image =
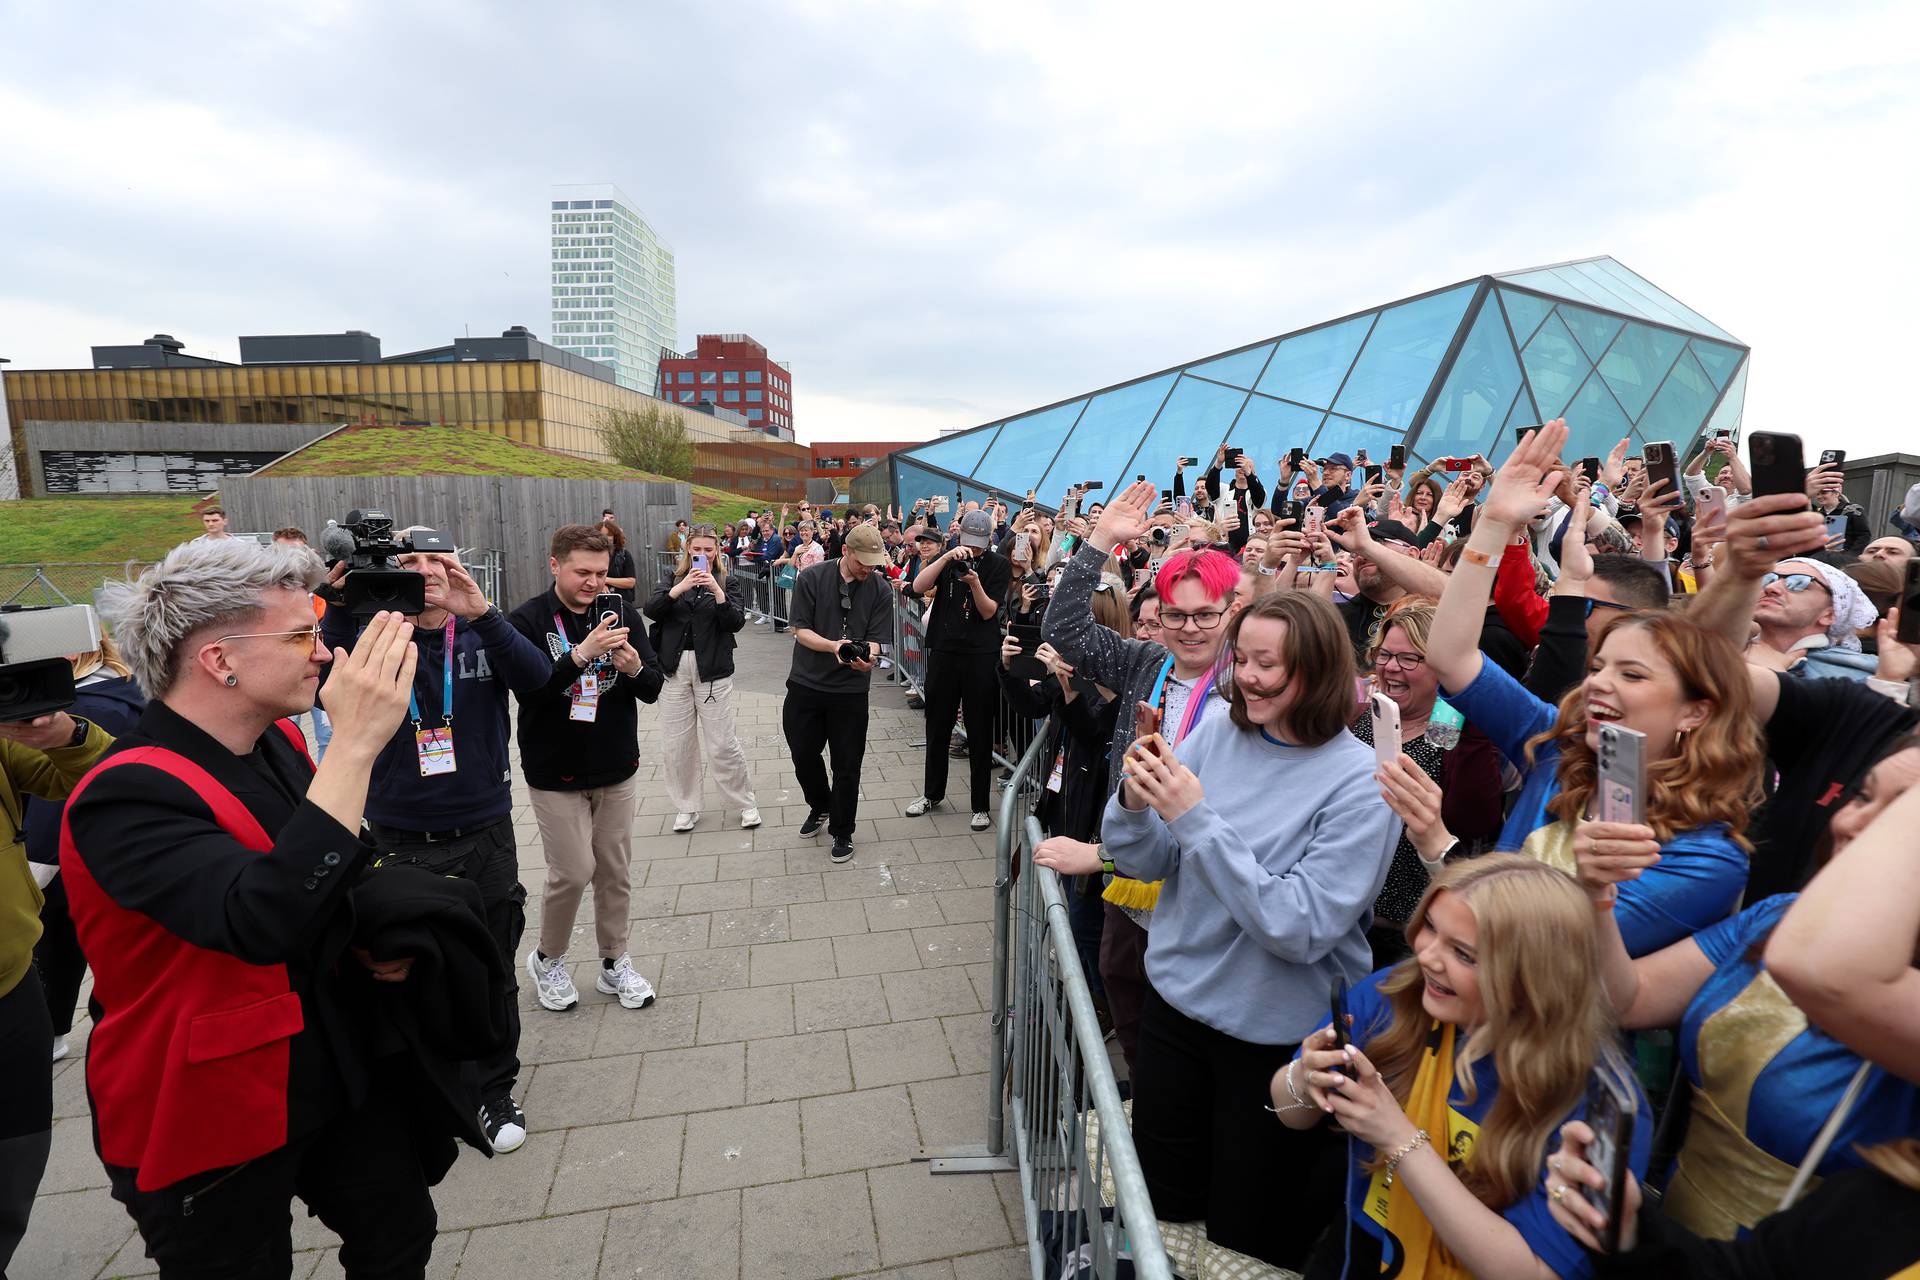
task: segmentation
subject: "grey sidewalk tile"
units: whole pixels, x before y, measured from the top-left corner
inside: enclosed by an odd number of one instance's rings
[[[709,927],[709,946],[726,947],[786,941],[791,937],[790,913],[799,908],[786,906],[748,907],[744,901],[738,909],[716,910],[711,917]],[[750,896],[749,882],[726,882],[742,885],[743,896]]]
[[[897,930],[879,934],[860,934],[835,937],[833,943],[838,971],[843,977],[918,969],[921,962],[910,930]]]
[[[606,1212],[591,1212],[475,1229],[471,1234],[461,1260],[460,1274],[471,1280],[519,1280],[536,1274],[544,1280],[595,1280],[607,1227]]]
[[[942,1260],[899,1268],[890,1268],[884,1271],[866,1273],[851,1280],[954,1280],[954,1271],[950,1261]]]
[[[743,946],[702,951],[677,953],[667,956],[658,988],[659,992],[677,995],[744,987],[748,985],[748,967],[749,949]]]
[[[734,1043],[655,1052],[644,1054],[631,1115],[640,1118],[740,1105],[744,1099],[745,1077],[745,1051],[742,1043]]]
[[[888,1022],[889,1014],[879,978],[873,974],[855,977],[797,984],[794,988],[795,1025],[798,1032],[840,1029]]]
[[[974,888],[964,888],[938,891],[934,894],[946,923],[953,924],[991,922],[995,892],[990,887]]]
[[[629,947],[631,953],[651,955],[701,950],[708,946],[708,917],[704,915],[674,915],[633,921],[630,928]]]
[[[647,883],[651,887],[670,884],[677,885],[716,880],[716,855],[705,855],[655,860],[650,866]]]
[[[992,977],[993,966],[990,961],[981,963],[970,963],[962,966],[976,990],[982,1009],[992,1009],[995,1000]]]
[[[998,872],[995,863],[989,859],[974,858],[956,863],[961,869],[962,882],[968,887],[977,888],[994,888],[998,881]]]
[[[715,855],[727,855],[752,852],[754,832],[737,828],[737,816],[724,830],[696,830],[691,836],[688,843],[688,856]],[[717,815],[711,812],[702,814],[701,823],[703,827],[711,821],[717,821]]]
[[[698,1044],[712,1044],[793,1034],[792,987],[782,985],[706,993],[702,998]]]
[[[989,1175],[999,1196],[1015,1242],[1024,1244],[1027,1240],[1024,1200],[1019,1174],[1010,1172],[1002,1172]]]
[[[682,1116],[667,1117],[579,1127],[568,1131],[546,1207],[548,1214],[568,1213],[670,1198],[676,1194],[684,1128]]]
[[[610,1211],[600,1258],[600,1280],[740,1280],[740,1192],[731,1190],[713,1194],[692,1196]]]
[[[1026,1247],[1014,1247],[956,1258],[951,1261],[957,1280],[1027,1280],[1031,1276],[1029,1255]]]
[[[981,1007],[972,985],[963,971],[952,968],[886,973],[881,978],[892,1020],[899,1022],[931,1017],[977,1012]]]
[[[928,1149],[983,1143],[986,1137],[986,1098],[989,1078],[983,1074],[913,1082],[908,1087],[921,1144]],[[1006,1140],[1013,1141],[1010,1128]]]
[[[680,887],[671,885],[662,885],[651,888],[637,883],[631,890],[629,902],[629,916],[635,919],[650,918],[675,914]]]
[[[788,905],[793,903],[821,901],[824,897],[819,873],[789,874],[762,876],[753,880],[752,899],[754,906]]]
[[[987,926],[980,924],[962,924],[912,930],[918,951],[920,965],[932,967],[991,961],[993,955],[992,932]]]
[[[868,869],[913,863],[919,860],[910,842],[902,840],[855,843],[853,859],[848,863],[834,864],[824,861],[827,850],[823,847],[816,856],[804,849],[787,850],[788,871]]]
[[[986,1012],[941,1017],[941,1021],[958,1070],[963,1073],[984,1072],[990,1067],[992,1036],[990,1017]]]
[[[908,1161],[919,1147],[908,1089],[899,1085],[858,1092],[848,1092],[805,1098],[801,1104],[804,1162],[808,1176],[869,1168]]]
[[[719,878],[724,881],[747,880],[787,874],[787,856],[784,851],[763,849],[723,853],[719,857],[717,872]]]
[[[847,1034],[855,1086],[860,1089],[953,1075],[955,1070],[951,1053],[938,1019],[851,1029]]]
[[[789,932],[792,939],[797,940],[866,932],[868,927],[861,900],[795,903],[786,908]]]
[[[129,1243],[133,1224],[125,1209],[113,1200],[105,1187],[41,1195],[33,1202],[27,1231],[13,1257],[9,1274],[41,1280],[87,1280],[95,1275]],[[144,1263],[141,1247],[135,1242],[128,1251],[133,1259]]]
[[[747,1048],[747,1102],[752,1103],[787,1100],[822,1094],[842,1093],[853,1087],[844,1031],[829,1031],[749,1041]]]
[[[676,887],[677,897],[672,908],[672,914],[688,915],[744,908],[750,905],[751,887],[745,879],[722,879],[715,882],[687,884]]]
[[[798,1103],[792,1101],[697,1113],[687,1118],[680,1187],[687,1194],[789,1180],[801,1176],[801,1159]]]
[[[898,867],[895,872],[895,880],[902,893],[930,893],[938,890],[955,889],[965,887],[959,866],[954,862],[924,862]]]
[[[542,1063],[584,1059],[592,1056],[606,1007],[583,1002],[570,1010],[558,1013],[542,1009],[523,1014],[518,1050],[525,1074],[530,1074],[531,1066]]]
[[[934,1177],[923,1165],[906,1165],[868,1171],[882,1260],[887,1266],[924,1261],[1012,1243],[997,1194],[990,1183],[978,1177]]]
[[[837,976],[833,944],[826,938],[808,940],[767,943],[751,947],[750,984],[756,986],[827,979]]]
[[[743,1218],[753,1226],[745,1233],[742,1274],[760,1280],[824,1280],[877,1266],[879,1258],[871,1207],[864,1176],[855,1173],[749,1188],[743,1194]]]
[[[865,898],[860,900],[867,917],[869,930],[876,932],[926,926],[936,926],[948,923],[931,893],[915,893],[910,895]]]
[[[894,896],[901,892],[895,883],[893,866],[887,865],[873,867],[830,871],[822,878],[826,900],[831,901],[880,896]]]
[[[108,1179],[100,1159],[94,1151],[91,1120],[75,1118],[56,1121],[53,1126],[49,1159],[39,1183],[38,1195],[47,1195],[108,1186]]]
[[[654,1004],[642,1010],[607,1008],[601,1017],[592,1052],[597,1057],[691,1046],[695,1040],[700,997],[695,995],[659,997]]]
[[[433,1192],[441,1230],[483,1226],[538,1217],[550,1187],[563,1140],[562,1133],[541,1131],[540,1118],[529,1114],[532,1132],[524,1145],[515,1152],[490,1159],[463,1144],[452,1170]]]
[[[638,1053],[615,1057],[543,1064],[536,1068],[521,1103],[533,1129],[547,1131],[583,1124],[597,1124],[627,1119],[642,1058]]]
[[[971,837],[963,835],[947,836],[925,836],[914,840],[914,848],[921,864],[929,865],[944,862],[982,860],[982,851]],[[991,854],[985,859],[991,862]]]

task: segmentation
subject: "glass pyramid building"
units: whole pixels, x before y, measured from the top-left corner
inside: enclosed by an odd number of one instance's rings
[[[1483,453],[1497,462],[1512,448],[1516,429],[1564,416],[1572,432],[1566,456],[1604,455],[1620,438],[1672,441],[1684,456],[1704,430],[1739,429],[1750,348],[1614,259],[1600,257],[1467,281],[1210,357],[895,452],[871,472],[891,493],[869,499],[901,504],[940,494],[1021,501],[1030,489],[1050,508],[1073,482],[1101,479],[1109,492],[1139,473],[1168,485],[1178,455],[1210,458],[1222,443],[1248,450],[1269,479],[1286,450],[1298,444],[1315,457],[1365,448],[1376,461],[1403,442],[1415,468],[1435,458]]]

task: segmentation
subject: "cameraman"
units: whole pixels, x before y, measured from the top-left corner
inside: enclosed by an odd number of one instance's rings
[[[800,572],[794,589],[792,617],[795,645],[783,712],[783,731],[810,812],[800,829],[802,837],[815,837],[825,824],[832,840],[831,861],[841,864],[852,859],[859,784],[869,722],[868,693],[877,647],[891,637],[893,599],[883,576],[874,572],[888,561],[883,539],[873,526],[861,524],[848,527],[843,555]],[[821,752],[831,750],[833,770],[831,782]]]
[[[996,657],[1000,640],[999,609],[1011,583],[1011,562],[989,548],[995,530],[992,515],[978,510],[965,513],[958,524],[958,545],[921,569],[913,584],[916,592],[933,594],[928,636],[927,705],[927,751],[923,794],[903,810],[910,817],[929,814],[944,802],[948,769],[947,741],[964,707],[970,768],[971,830],[982,831],[991,827],[990,800],[998,695]]]
[[[551,656],[542,683],[519,697],[518,743],[548,866],[541,901],[540,939],[525,961],[541,1006],[556,1013],[576,1006],[579,997],[567,965],[567,949],[583,892],[591,882],[600,959],[595,988],[630,1009],[646,1008],[655,998],[652,986],[633,967],[628,952],[632,836],[638,763],[637,702],[656,702],[665,679],[638,615],[614,594],[603,599],[613,543],[588,525],[570,524],[557,529],[550,542],[551,588],[515,608],[509,619],[520,634]]]
[[[439,874],[471,880],[479,890],[488,928],[510,976],[515,972],[517,949],[524,931],[526,891],[519,878],[510,781],[508,689],[524,697],[544,683],[550,665],[487,599],[455,555],[422,551],[396,557],[399,568],[423,575],[424,611],[410,618],[417,657],[407,719],[397,728],[374,762],[365,806],[368,828],[379,847]],[[508,1041],[496,1055],[479,1063],[482,1127],[497,1154],[515,1151],[526,1139],[526,1119],[513,1097],[518,1071],[519,1014],[516,999],[507,1013]],[[329,569],[328,588],[318,594],[332,602],[319,621],[327,649],[353,650],[360,622],[343,605],[337,590],[351,572],[343,560]]]

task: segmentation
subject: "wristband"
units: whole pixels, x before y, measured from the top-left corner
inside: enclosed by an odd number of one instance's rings
[[[1112,875],[1118,874],[1114,863],[1111,859],[1102,857],[1101,861],[1101,865],[1105,874]]]
[[[1469,545],[1462,548],[1461,559],[1469,563],[1482,566],[1486,566],[1492,563],[1492,557],[1485,553],[1478,551]]]

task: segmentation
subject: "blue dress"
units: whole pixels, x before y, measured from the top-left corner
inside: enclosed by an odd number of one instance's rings
[[[1727,917],[1746,885],[1748,858],[1725,824],[1714,823],[1678,833],[1662,845],[1661,862],[1618,888],[1615,917],[1630,955],[1637,957],[1657,951]],[[1499,838],[1498,850],[1518,852],[1574,874],[1573,823],[1554,818],[1546,808],[1560,791],[1556,773],[1560,755],[1557,743],[1542,742],[1529,765],[1525,744],[1554,726],[1558,709],[1534,696],[1495,663],[1482,662],[1480,674],[1463,691],[1442,690],[1451,704],[1494,741],[1503,755],[1523,777],[1522,788]]]

